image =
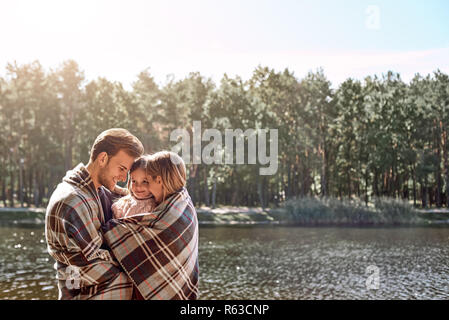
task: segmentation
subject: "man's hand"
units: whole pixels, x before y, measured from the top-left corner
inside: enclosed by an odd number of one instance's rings
[[[115,185],[113,192],[119,195],[124,196],[128,195],[129,194],[129,190],[127,188],[123,188],[117,185]]]

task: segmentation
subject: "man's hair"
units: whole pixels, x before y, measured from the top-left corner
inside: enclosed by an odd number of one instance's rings
[[[96,139],[91,149],[90,156],[90,161],[95,161],[101,152],[106,152],[109,157],[114,157],[121,149],[129,155],[136,158],[142,155],[144,151],[144,147],[138,138],[131,134],[128,130],[120,128],[113,128],[105,131],[100,134]]]

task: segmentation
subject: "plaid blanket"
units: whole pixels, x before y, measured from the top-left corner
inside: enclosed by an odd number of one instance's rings
[[[132,281],[144,299],[157,299],[161,300],[176,299],[197,299],[199,274],[198,263],[198,224],[196,212],[187,190],[183,188],[164,201],[152,212],[111,220],[103,227],[104,239],[111,249],[115,257]]]
[[[109,251],[102,248],[103,240],[100,228],[104,222],[104,218],[100,200],[89,173],[83,164],[79,164],[76,168],[68,172],[51,196],[46,213],[46,226],[45,230],[48,252],[56,261],[55,266],[57,272],[59,299],[121,299],[126,300],[132,297],[133,286],[128,276],[121,270],[119,265],[112,257]]]

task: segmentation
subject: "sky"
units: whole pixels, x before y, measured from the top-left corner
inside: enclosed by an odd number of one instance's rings
[[[47,70],[57,68],[64,60],[75,59],[89,81],[103,76],[110,80],[122,82],[129,89],[140,72],[147,68],[159,84],[166,83],[168,74],[180,79],[195,71],[218,82],[225,72],[232,77],[238,75],[247,80],[258,65],[267,66],[279,71],[289,68],[300,79],[321,67],[334,86],[349,78],[362,79],[369,75],[380,75],[390,70],[400,73],[403,80],[408,81],[417,73],[425,75],[437,70],[449,73],[449,1],[445,0],[272,0],[214,0],[164,1],[109,0],[103,1],[87,0],[0,0],[0,75],[4,75],[7,62],[28,63],[38,59]]]

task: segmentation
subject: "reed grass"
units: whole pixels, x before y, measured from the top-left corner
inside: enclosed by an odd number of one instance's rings
[[[374,201],[367,206],[364,201],[357,199],[339,199],[331,197],[320,198],[314,197],[302,197],[286,201],[284,205],[289,217],[294,223],[308,225],[404,225],[416,224],[421,222],[417,210],[407,202],[402,200],[390,198],[375,198]]]

